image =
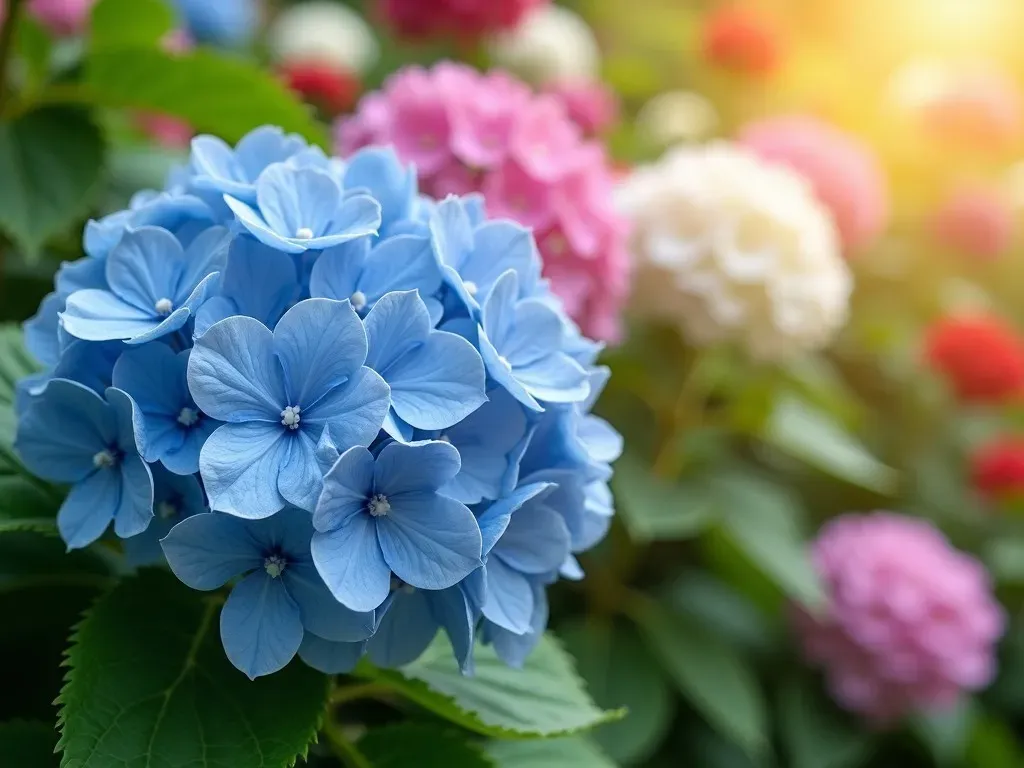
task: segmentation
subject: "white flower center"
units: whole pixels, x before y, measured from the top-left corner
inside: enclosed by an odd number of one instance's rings
[[[117,457],[109,450],[102,450],[93,455],[93,466],[99,469],[114,467],[117,463]]]
[[[301,409],[300,406],[289,406],[281,411],[281,424],[293,430],[298,429],[301,420],[300,413]]]
[[[283,556],[275,554],[267,557],[264,562],[264,567],[266,571],[271,578],[276,578],[280,577],[285,569],[287,562]]]
[[[503,364],[506,369],[510,371],[512,370],[512,366],[508,359],[505,356],[499,355],[499,361]]]
[[[154,308],[157,313],[165,316],[170,314],[173,310],[173,304],[171,300],[165,297],[160,299],[155,303]]]
[[[183,426],[190,427],[197,423],[199,419],[199,412],[195,409],[188,407],[183,407],[180,411],[177,417],[177,422]]]
[[[178,509],[176,505],[169,501],[165,500],[158,504],[155,511],[158,517],[165,520],[178,516]]]
[[[314,235],[313,230],[307,227],[302,227],[297,230],[295,234],[295,238],[300,239],[311,239]]]
[[[366,295],[361,291],[357,290],[350,296],[350,301],[354,309],[358,312],[365,308],[367,301]]]
[[[476,296],[479,289],[477,285],[474,281],[469,280],[464,282],[464,286],[467,292],[471,296]]]
[[[375,494],[370,500],[368,506],[368,510],[371,516],[378,517],[386,515],[390,511],[391,506],[386,496],[382,494]]]

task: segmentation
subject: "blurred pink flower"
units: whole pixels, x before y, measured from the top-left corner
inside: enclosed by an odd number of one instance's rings
[[[1014,233],[1014,214],[1008,202],[998,190],[977,186],[966,186],[957,189],[939,205],[933,216],[932,231],[935,238],[944,245],[969,256],[990,259],[1003,255],[1009,249]]]
[[[570,117],[584,135],[594,137],[604,133],[618,122],[620,106],[616,93],[606,84],[596,81],[563,81],[550,85],[545,91],[562,100]]]
[[[989,575],[976,559],[955,549],[930,522],[886,512],[863,515],[846,515],[828,522],[813,545],[813,562],[822,579],[828,603],[817,619],[802,609],[795,611],[795,622],[808,662],[823,667],[831,693],[840,705],[879,725],[885,725],[915,711],[949,707],[963,691],[979,690],[990,682],[996,671],[995,644],[1004,631],[1005,615],[993,596]]]
[[[27,9],[30,14],[50,30],[54,35],[69,36],[80,34],[86,26],[95,0],[30,0]]]
[[[789,166],[809,181],[818,197],[832,213],[847,256],[857,249],[869,245],[886,227],[889,211],[888,192],[883,170],[872,151],[855,137],[845,133],[815,118],[807,116],[784,116],[770,118],[749,124],[740,131],[739,142],[767,160]]]
[[[546,4],[550,0],[435,0],[428,2],[421,0],[377,0],[377,10],[379,15],[402,36],[410,38],[427,38],[444,35],[454,35],[463,39],[476,40],[486,35],[514,28],[529,11]]]
[[[613,341],[620,335],[620,312],[628,292],[629,265],[626,250],[626,224],[613,208],[611,166],[600,144],[584,141],[561,101],[550,95],[535,96],[526,85],[499,70],[483,74],[460,64],[442,63],[428,70],[410,66],[387,79],[382,90],[362,98],[355,115],[336,123],[337,150],[344,156],[366,145],[394,145],[402,160],[417,164],[422,192],[435,196],[483,191],[490,216],[512,218],[535,231],[548,279],[586,334]]]

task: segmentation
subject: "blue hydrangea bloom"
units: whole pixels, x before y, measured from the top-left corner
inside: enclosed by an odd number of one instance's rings
[[[288,503],[312,511],[319,491],[321,476],[314,450],[325,428],[338,448],[369,444],[377,435],[390,405],[388,388],[379,375],[363,365],[368,345],[362,323],[348,303],[311,298],[292,307],[272,331],[253,317],[235,316],[213,325],[197,340],[188,363],[188,387],[202,412],[225,423],[210,436],[201,450],[200,469],[212,508],[247,518],[263,518],[274,514]]]
[[[160,542],[177,523],[193,515],[208,511],[201,486],[196,475],[175,475],[159,465],[151,465],[154,483],[153,518],[146,530],[123,541],[125,559],[128,565],[135,567],[157,564],[165,561]]]
[[[126,234],[107,259],[105,269],[109,290],[88,289],[75,292],[69,298],[61,319],[67,332],[80,339],[96,341],[120,339],[132,344],[140,344],[176,331],[185,325],[214,289],[226,248],[226,229],[212,226],[196,239],[186,250],[169,231],[155,227],[141,227]]]
[[[155,343],[129,349],[119,357],[113,371],[113,384],[131,395],[141,412],[145,449],[142,456],[149,462],[159,462],[175,475],[190,475],[198,472],[200,452],[206,440],[222,423],[202,413],[188,390],[187,371],[191,350],[175,352],[165,344]]]
[[[298,254],[308,250],[323,250],[360,237],[377,233],[381,220],[381,205],[366,193],[346,194],[329,174],[312,168],[294,168],[285,163],[276,163],[263,170],[256,182],[256,208],[241,200],[227,194],[225,200],[241,224],[257,239],[271,247],[285,252]]]
[[[304,635],[298,651],[299,657],[309,666],[321,672],[331,675],[346,673],[353,670],[365,652],[366,641],[344,642],[327,640],[307,631]]]
[[[236,47],[249,41],[254,35],[258,27],[260,16],[260,6],[256,0],[173,0],[173,4],[183,18],[185,26],[193,38],[203,43],[228,47]]]
[[[382,211],[381,216],[380,234],[384,237],[400,234],[427,234],[426,226],[413,220],[419,200],[415,169],[411,166],[403,166],[393,148],[363,148],[349,159],[344,175],[345,188],[365,190],[380,203]]]
[[[127,210],[115,212],[98,220],[91,220],[87,223],[83,239],[84,250],[88,256],[101,260],[106,258],[127,231],[143,226],[153,226],[165,229],[175,235],[184,246],[189,245],[196,236],[217,222],[215,213],[205,200],[183,191],[166,191],[162,192],[144,191],[133,195]]]
[[[355,610],[370,610],[381,605],[389,595],[393,573],[404,583],[423,589],[436,590],[452,587],[481,565],[481,533],[475,517],[465,505],[439,493],[438,489],[458,473],[460,462],[458,450],[440,440],[410,443],[388,442],[376,458],[365,448],[356,447],[345,451],[325,477],[322,494],[312,518],[316,532],[312,547],[317,568],[338,600]]]
[[[263,171],[270,165],[283,162],[303,151],[307,148],[306,142],[298,135],[285,133],[280,128],[265,126],[248,133],[233,149],[218,137],[203,135],[195,137],[191,144],[191,174],[187,183],[195,189],[229,195],[246,203],[255,203],[257,199],[257,181]]]
[[[230,661],[252,679],[282,669],[297,653],[306,630],[322,638],[338,641],[357,641],[369,636],[377,627],[374,612],[356,613],[337,602],[326,588],[310,559],[310,541],[313,531],[308,513],[288,508],[268,519],[246,520],[214,512],[194,515],[178,523],[160,543],[171,569],[186,585],[199,590],[215,590],[236,577],[244,576],[232,589],[220,615],[221,640]]]
[[[70,483],[72,487],[58,514],[58,529],[69,549],[84,547],[98,539],[113,521],[116,534],[121,537],[133,536],[145,530],[153,515],[153,481],[149,467],[140,457],[138,435],[141,418],[130,397],[122,391],[112,388],[107,390],[106,399],[82,384],[56,378],[34,399],[19,421],[15,448],[27,468],[38,476],[55,482]]]
[[[485,371],[480,355],[469,342],[455,334],[433,329],[428,310],[416,291],[395,291],[387,294],[376,303],[365,319],[368,348],[366,364],[380,374],[391,389],[391,409],[383,427],[393,438],[408,441],[412,439],[414,429],[437,430],[455,425],[485,402]]]

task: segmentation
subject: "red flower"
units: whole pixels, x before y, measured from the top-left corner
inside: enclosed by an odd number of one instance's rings
[[[476,40],[486,35],[514,28],[530,10],[545,4],[549,0],[432,0],[377,0],[378,12],[400,35],[409,38],[428,38],[446,35],[453,35],[464,40]]]
[[[1024,497],[1024,437],[1003,437],[982,446],[972,458],[972,476],[974,486],[980,494],[991,500],[1006,500],[1016,497]]]
[[[706,18],[703,30],[703,49],[705,58],[715,65],[749,74],[768,74],[776,69],[781,59],[781,45],[778,33],[765,19],[753,13],[750,9],[737,6],[727,6],[714,11]]]
[[[327,115],[332,116],[348,112],[354,107],[361,89],[361,84],[355,76],[328,64],[310,61],[286,64],[281,67],[281,72],[288,86],[305,100],[321,108]]]
[[[1024,345],[1016,331],[1000,319],[989,316],[959,316],[945,318],[934,324],[928,331],[925,346],[925,355],[930,366],[946,378],[959,399],[970,402],[1000,402],[1008,400],[1019,394],[1024,386]]]

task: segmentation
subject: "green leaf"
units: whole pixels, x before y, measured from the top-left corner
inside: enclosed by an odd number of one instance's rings
[[[801,508],[794,498],[776,485],[744,472],[731,472],[715,477],[716,501],[723,509],[723,528],[736,546],[783,589],[787,595],[812,608],[819,606],[825,601],[819,580],[809,558],[807,546],[800,533]]]
[[[806,681],[792,678],[786,682],[779,695],[778,715],[781,733],[789,758],[789,768],[859,768],[865,764],[871,753],[872,739],[870,735],[847,720]]]
[[[683,696],[693,703],[715,729],[738,745],[751,756],[763,755],[768,747],[768,728],[767,705],[754,671],[738,653],[696,622],[685,616],[664,611],[657,603],[644,604],[637,612],[637,618],[651,648],[661,659],[663,666]]]
[[[654,476],[643,461],[627,453],[617,463],[612,481],[619,512],[633,540],[638,543],[664,539],[671,540],[691,538],[701,533],[714,519],[713,500],[703,482],[695,478],[678,483],[669,483]]]
[[[42,24],[30,16],[22,15],[18,22],[18,27],[16,33],[16,41],[17,51],[25,68],[26,88],[38,88],[45,79],[49,71],[50,59],[53,47],[52,40]]]
[[[259,125],[272,124],[297,133],[322,146],[328,146],[326,132],[313,116],[312,111],[271,74],[262,70],[254,63],[200,49],[185,54],[173,54],[149,47],[137,45],[110,49],[94,50],[88,59],[85,98],[100,106],[150,111],[167,114],[187,121],[198,131],[216,134],[228,142],[234,142]]]
[[[953,707],[944,711],[919,714],[912,719],[911,724],[914,731],[932,754],[937,765],[943,768],[963,765],[964,760],[979,713],[978,707],[970,696],[964,694]]]
[[[677,611],[688,615],[705,627],[729,642],[748,650],[768,651],[776,639],[777,628],[770,624],[765,614],[743,595],[707,572],[695,570],[682,573],[660,596],[664,604]]]
[[[988,714],[982,714],[978,720],[968,747],[966,765],[970,768],[1020,768],[1024,763],[1024,755],[1018,739],[1009,725]]]
[[[136,46],[156,47],[164,36],[174,28],[175,20],[171,5],[167,0],[101,0],[93,8],[90,21],[89,42],[92,50],[97,51]]]
[[[1015,584],[1024,583],[1024,539],[1019,535],[1007,535],[1002,537],[992,539],[986,543],[983,553],[983,558],[996,581],[1000,583]]]
[[[57,741],[57,733],[51,724],[21,721],[0,722],[0,765],[16,768],[57,768],[60,759],[54,754],[54,748]]]
[[[88,114],[80,109],[48,107],[21,116],[10,122],[0,123],[0,211],[0,227],[8,233],[29,259],[37,258],[43,242],[64,229],[85,213],[100,178],[104,160],[105,146],[101,133]]]
[[[824,412],[795,397],[785,396],[778,400],[761,434],[762,439],[786,453],[837,478],[884,495],[892,495],[897,491],[898,477],[896,471],[877,460],[865,447]]]
[[[593,703],[576,671],[571,658],[552,635],[546,633],[521,670],[512,669],[499,659],[491,646],[478,646],[475,650],[475,673],[467,677],[459,671],[447,639],[439,635],[418,660],[398,670],[377,669],[364,662],[356,671],[360,676],[382,682],[413,702],[466,729],[488,736],[504,738],[519,738],[568,734],[587,729],[623,717],[624,711],[603,711]]]
[[[436,725],[417,723],[403,723],[370,730],[357,742],[357,748],[370,762],[374,768],[405,768],[414,765],[418,768],[488,768],[494,764],[483,752],[480,747],[467,741],[466,735],[454,730],[439,729]]]
[[[145,570],[137,577],[125,581],[98,601],[79,626],[67,655],[68,679],[59,699],[63,768],[97,768],[116,765],[120,768],[146,768],[161,763],[195,768],[281,768],[292,765],[315,737],[327,701],[327,678],[296,660],[281,672],[251,682],[228,662],[220,641],[216,620],[218,601],[184,587],[167,571]]]
[[[577,667],[596,703],[601,706],[626,708],[629,714],[620,721],[600,726],[590,735],[616,763],[638,763],[651,756],[664,738],[674,716],[675,702],[671,690],[658,665],[632,627],[595,621],[579,622],[559,627],[558,634],[576,660]]]
[[[487,752],[499,768],[615,768],[615,764],[586,738],[577,736],[551,739],[524,741],[494,741],[487,745]]]
[[[55,520],[52,518],[15,518],[0,518],[0,534],[18,531],[28,531],[56,536],[58,533]]]

